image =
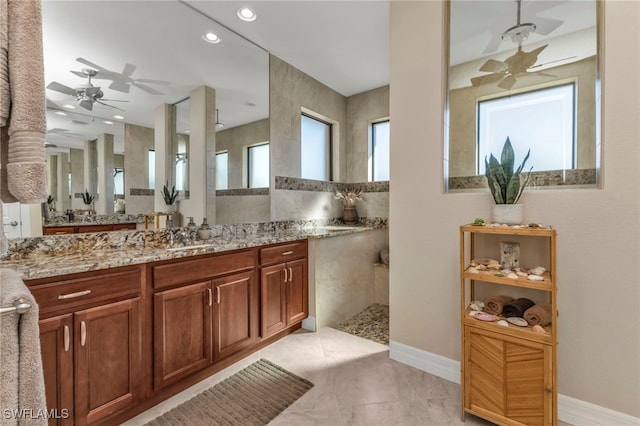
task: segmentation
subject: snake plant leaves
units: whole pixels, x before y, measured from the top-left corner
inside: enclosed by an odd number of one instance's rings
[[[485,157],[485,173],[489,188],[496,204],[513,204],[517,203],[525,187],[528,183],[530,178],[531,168],[524,181],[519,177],[530,155],[530,149],[527,153],[523,161],[514,172],[515,154],[508,136],[502,150],[500,163],[491,153],[488,161]]]

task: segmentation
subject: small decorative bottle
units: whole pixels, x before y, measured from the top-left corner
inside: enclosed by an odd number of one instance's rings
[[[205,216],[202,223],[198,229],[198,235],[201,240],[207,240],[211,238],[212,234],[211,229],[207,221],[207,219]]]

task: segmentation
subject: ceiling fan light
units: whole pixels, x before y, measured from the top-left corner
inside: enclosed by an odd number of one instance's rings
[[[203,39],[207,42],[212,44],[216,44],[221,42],[221,38],[214,33],[210,32],[207,33],[203,35]]]
[[[105,120],[104,123],[104,124],[113,125],[114,123],[114,122],[109,120]]]
[[[239,9],[238,8],[237,14],[238,18],[246,22],[254,22],[257,18],[257,14],[251,9],[247,7],[243,7]]]
[[[123,116],[119,115],[115,115],[112,117],[119,120],[123,120],[124,118]]]
[[[525,23],[523,24],[519,24],[506,30],[502,35],[502,39],[511,38],[512,42],[520,44],[528,38],[530,34],[535,31],[536,25],[532,23]]]

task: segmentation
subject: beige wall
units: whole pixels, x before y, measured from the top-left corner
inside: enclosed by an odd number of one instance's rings
[[[144,189],[148,189],[148,174],[149,168],[148,155],[148,151],[154,149],[154,129],[130,124],[125,124],[125,153],[124,158],[125,180],[125,190],[126,212],[129,214],[148,213],[154,211],[154,196],[149,196],[131,195],[130,188]]]
[[[346,176],[343,182],[366,182],[368,179],[369,131],[371,123],[389,117],[389,87],[388,85],[362,93],[347,98],[347,124],[346,128],[347,142],[347,161]]]
[[[640,42],[640,1],[607,1],[605,5],[606,27],[604,85],[603,189],[529,191],[524,194],[525,220],[552,224],[558,230],[559,344],[559,390],[560,394],[640,418],[640,322],[637,317],[640,301],[640,194],[638,190],[640,150],[640,88],[638,83]],[[391,146],[390,242],[393,264],[390,270],[390,340],[454,360],[460,360],[458,254],[458,226],[480,216],[488,217],[492,200],[488,193],[443,194],[443,62],[442,3],[433,1],[392,1],[390,30]],[[416,192],[416,182],[422,183]]]

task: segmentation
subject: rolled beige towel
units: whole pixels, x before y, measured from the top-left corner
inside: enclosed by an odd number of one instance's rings
[[[525,311],[523,317],[531,326],[536,325],[545,326],[551,323],[552,317],[552,308],[551,304],[536,304]]]
[[[9,118],[10,108],[9,72],[8,69],[8,26],[7,15],[8,13],[6,0],[0,0],[0,127],[6,126]]]
[[[7,2],[9,80],[11,96],[11,108],[9,122],[9,141],[7,166],[8,188],[12,195],[22,203],[40,203],[46,199],[46,171],[44,151],[44,145],[46,129],[44,73],[42,39],[41,8],[40,0],[2,0]]]
[[[8,127],[0,127],[0,199],[7,204],[19,201],[10,193],[8,186],[7,166],[8,158],[8,146],[9,142]]]
[[[514,299],[509,296],[495,296],[489,298],[484,301],[484,306],[483,311],[493,315],[499,315],[502,313],[504,305],[511,303]]]

